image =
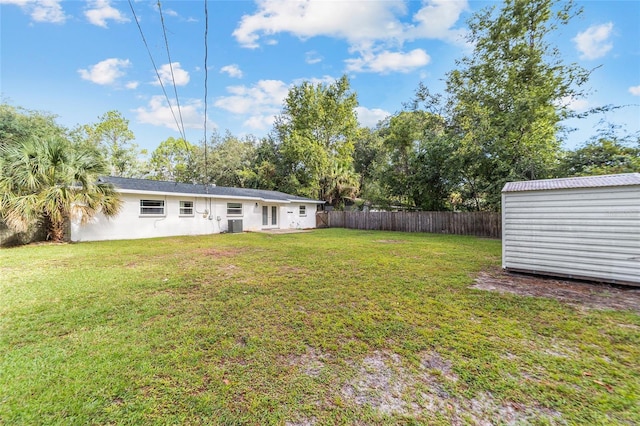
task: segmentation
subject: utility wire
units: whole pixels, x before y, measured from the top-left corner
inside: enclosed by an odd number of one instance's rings
[[[140,34],[149,56],[154,68],[157,77],[170,109],[178,130],[182,138],[186,141],[186,138],[181,129],[168,96],[157,67],[150,50],[137,16],[133,7],[132,0],[127,0],[139,30]]]
[[[177,107],[182,131],[183,138],[186,140],[184,136],[186,134],[185,131],[183,120],[177,89],[170,52],[166,31],[160,0],[158,0],[157,4],[159,11],[163,33],[169,64],[176,102]]]
[[[207,101],[208,93],[208,1],[204,0],[205,27],[204,36],[204,127],[204,157],[205,185],[209,184],[207,149],[207,109],[208,105]]]

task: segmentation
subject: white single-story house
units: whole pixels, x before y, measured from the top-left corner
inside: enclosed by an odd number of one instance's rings
[[[100,181],[113,184],[119,193],[123,202],[122,210],[117,216],[108,218],[99,213],[90,223],[82,225],[76,221],[71,221],[71,241],[88,241],[147,238],[169,236],[214,234],[224,232],[235,232],[280,229],[307,229],[316,227],[316,208],[324,202],[275,191],[225,187],[117,177],[102,177]]]
[[[640,286],[640,173],[539,180],[507,183],[502,191],[502,267],[507,270]]]

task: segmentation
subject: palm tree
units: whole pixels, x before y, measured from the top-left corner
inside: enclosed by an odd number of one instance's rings
[[[17,232],[23,232],[33,223],[44,222],[48,231],[48,238],[54,241],[63,241],[66,222],[70,219],[78,220],[82,224],[86,223],[99,213],[109,217],[117,214],[121,206],[121,201],[112,185],[99,182],[99,176],[108,172],[107,164],[98,151],[84,147],[74,147],[67,139],[57,137],[42,139],[28,139],[2,147],[0,154],[0,217],[12,229]]]
[[[358,174],[354,171],[352,165],[344,161],[339,161],[333,158],[328,174],[320,179],[320,184],[321,198],[334,207],[343,207],[346,200],[353,200],[356,196],[359,190],[359,183],[360,179]]]

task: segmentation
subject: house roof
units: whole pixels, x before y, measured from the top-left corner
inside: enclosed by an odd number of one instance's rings
[[[107,176],[99,178],[101,182],[110,183],[123,192],[131,192],[185,194],[215,198],[223,198],[256,199],[265,201],[284,202],[282,203],[299,202],[323,204],[325,202],[275,191],[244,188],[224,187],[213,185],[202,185],[164,181]]]
[[[512,182],[507,183],[502,190],[502,192],[536,191],[545,190],[573,189],[582,188],[612,187],[640,185],[640,173],[627,173],[625,174],[617,174],[597,176],[574,177],[568,178],[539,180]]]

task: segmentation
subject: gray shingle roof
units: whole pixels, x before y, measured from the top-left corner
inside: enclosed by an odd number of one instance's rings
[[[119,189],[131,191],[143,191],[163,193],[172,193],[201,195],[214,197],[235,198],[247,198],[276,201],[285,202],[292,202],[290,201],[313,203],[323,203],[325,202],[275,191],[241,188],[225,187],[210,185],[200,185],[185,183],[128,178],[108,176],[99,178],[101,182],[110,183]]]
[[[584,188],[609,187],[640,185],[640,173],[627,173],[625,174],[618,174],[598,176],[575,177],[567,178],[539,180],[512,182],[507,183],[502,190],[502,192],[536,191],[543,190],[571,189]]]

